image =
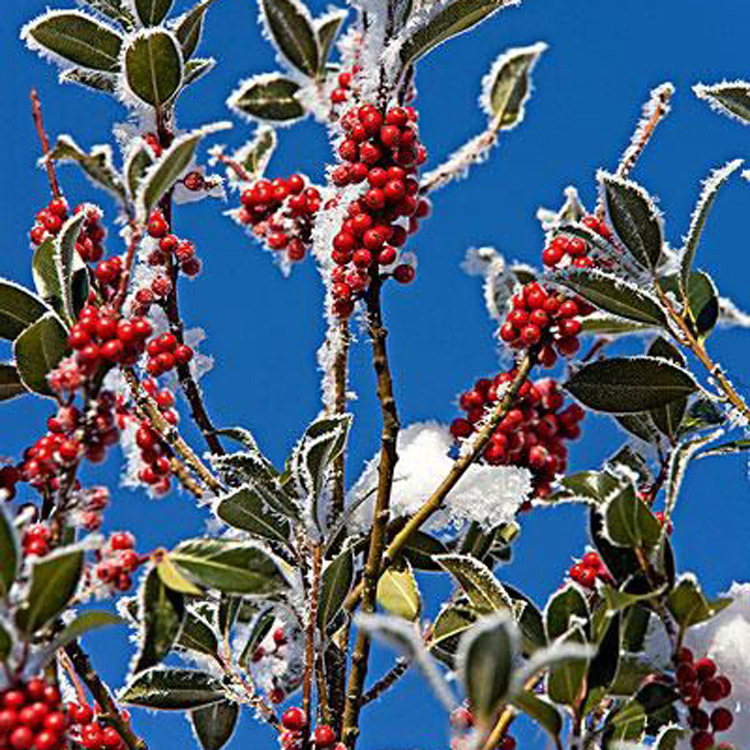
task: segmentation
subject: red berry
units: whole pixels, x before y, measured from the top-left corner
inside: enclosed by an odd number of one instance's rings
[[[699,730],[692,735],[691,740],[691,746],[692,750],[708,750],[713,747],[714,741],[713,736],[708,732],[703,730]]]
[[[718,707],[712,713],[710,719],[711,725],[714,731],[719,732],[728,730],[733,725],[733,715],[731,711],[723,707]]]
[[[698,660],[695,662],[695,666],[699,680],[703,681],[713,677],[716,673],[717,669],[715,662],[710,658],[706,657]]]
[[[708,702],[715,702],[721,700],[723,695],[723,691],[721,683],[717,680],[710,678],[701,683],[701,694]],[[700,677],[700,670],[699,672],[699,679]]]
[[[174,358],[178,364],[185,365],[191,361],[193,357],[193,351],[191,347],[183,344],[176,347],[173,353]]]
[[[393,272],[393,276],[398,283],[405,284],[411,283],[415,279],[416,272],[413,266],[406,264],[401,264],[396,267]]]
[[[34,741],[34,735],[31,729],[26,726],[19,726],[11,732],[9,739],[10,747],[14,750],[28,750],[31,748]]]
[[[315,728],[314,736],[315,746],[322,748],[327,748],[336,743],[336,736],[332,728],[327,725],[321,725]]]
[[[281,718],[282,726],[286,729],[293,731],[300,731],[306,727],[307,723],[307,717],[304,711],[298,707],[291,707],[284,712]]]
[[[133,535],[127,532],[115,532],[110,539],[110,546],[115,550],[124,550],[133,549],[135,541]]]

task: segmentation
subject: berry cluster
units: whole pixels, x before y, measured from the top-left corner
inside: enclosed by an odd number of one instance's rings
[[[29,236],[31,241],[35,246],[39,246],[48,238],[57,236],[68,216],[68,205],[64,198],[58,197],[52,199],[45,208],[39,211],[36,216],[36,222],[30,231]]]
[[[330,100],[333,105],[344,103],[348,99],[351,92],[356,90],[354,83],[357,75],[361,70],[360,65],[354,65],[351,69],[340,72],[337,77],[337,86],[331,91]]]
[[[146,350],[148,357],[146,368],[147,372],[153,377],[157,377],[173,369],[179,365],[186,365],[193,359],[193,351],[191,347],[180,343],[175,335],[169,332],[165,332],[153,338],[147,343]]]
[[[308,725],[308,720],[305,711],[298,707],[291,707],[284,712],[281,718],[281,723],[284,730],[279,737],[281,747],[285,750],[302,750],[304,743],[304,732]],[[314,730],[312,737],[314,746],[322,750],[330,748],[334,750],[345,750],[343,743],[338,742],[334,730],[328,725],[319,725]]]
[[[127,532],[117,532],[112,534],[106,544],[95,552],[96,562],[94,573],[97,579],[103,583],[120,592],[128,591],[132,584],[132,579],[131,575],[141,564],[147,560],[148,556],[141,557],[134,549],[135,541],[133,535]]]
[[[294,174],[287,178],[261,179],[242,191],[240,198],[241,207],[237,213],[237,218],[240,223],[251,228],[254,235],[260,239],[274,252],[283,252],[289,261],[297,262],[303,260],[310,245],[314,218],[320,208],[321,196],[318,189],[308,184],[302,175]]]
[[[76,517],[77,524],[87,531],[94,531],[100,529],[102,522],[102,516],[103,512],[109,504],[110,500],[109,492],[106,487],[99,486],[85,489],[78,493],[76,505],[74,509]]]
[[[158,241],[158,246],[148,255],[148,263],[153,267],[163,267],[165,272],[153,279],[150,290],[156,298],[165,298],[173,288],[168,272],[170,257],[174,259],[182,273],[189,277],[195,277],[200,272],[202,265],[200,260],[195,253],[195,246],[191,241],[182,239],[171,233],[169,224],[160,210],[155,210],[150,214],[147,228],[149,236]]]
[[[170,490],[170,481],[171,465],[168,454],[169,450],[156,432],[147,421],[141,421],[137,429],[135,435],[136,444],[140,450],[140,457],[144,465],[140,470],[138,476],[141,482],[151,487],[156,494],[163,495]],[[170,409],[168,413],[176,416],[176,412]]]
[[[104,252],[103,241],[107,233],[101,223],[102,215],[99,209],[91,205],[78,205],[75,210],[76,214],[84,210],[86,215],[79,232],[75,247],[80,258],[85,262],[97,262],[102,259]]]
[[[35,523],[26,528],[22,537],[22,551],[25,556],[43,557],[50,551],[51,531],[45,524],[39,523]]]
[[[581,268],[589,268],[598,264],[590,255],[591,247],[584,239],[565,233],[559,233],[554,235],[543,251],[542,258],[544,265],[550,268],[562,268],[566,267]],[[581,224],[608,241],[612,239],[612,233],[608,226],[593,215],[588,215],[582,219]]]
[[[474,716],[470,709],[465,706],[462,706],[453,710],[450,715],[450,724],[454,732],[461,733],[458,737],[454,737],[451,743],[451,750],[464,750],[470,746],[464,741],[466,733],[474,727],[475,723]],[[515,750],[517,743],[513,737],[505,733],[495,747],[495,750]]]
[[[683,702],[688,707],[690,726],[692,730],[691,743],[692,750],[707,750],[714,747],[715,741],[714,734],[727,730],[733,725],[733,713],[725,707],[715,707],[710,714],[699,706],[704,701],[714,703],[729,697],[733,688],[731,682],[726,676],[718,674],[716,663],[710,658],[694,659],[692,652],[686,648],[682,648],[676,657],[676,670],[675,674]]]
[[[512,347],[517,348],[539,347],[537,357],[540,364],[545,367],[552,367],[557,360],[557,354],[567,357],[574,354],[580,347],[578,335],[583,327],[578,316],[588,314],[593,310],[589,305],[581,300],[575,300],[545,288],[536,281],[525,285],[521,291],[512,298],[512,308],[500,329],[500,338]]]
[[[531,471],[536,494],[541,497],[548,495],[555,476],[565,471],[568,451],[565,441],[577,439],[581,432],[579,424],[585,415],[583,409],[575,403],[563,408],[564,399],[555,380],[550,378],[532,382],[527,380],[520,386],[514,403],[492,435],[483,455],[484,461],[492,465],[511,465],[527,467]],[[475,383],[473,388],[460,395],[459,404],[467,417],[454,419],[450,428],[453,437],[460,440],[471,436],[485,415],[485,410],[496,403],[503,390],[515,377],[516,370],[497,374],[494,378],[482,378]]]
[[[338,145],[338,154],[343,163],[331,170],[331,179],[337,187],[366,182],[368,186],[361,198],[352,202],[347,208],[348,215],[333,240],[332,256],[335,266],[332,273],[334,312],[341,317],[348,317],[353,310],[355,298],[367,289],[372,274],[378,273],[378,267],[392,267],[398,259],[398,250],[419,227],[419,220],[430,214],[430,203],[419,197],[419,183],[414,176],[418,168],[426,159],[426,150],[419,142],[416,111],[411,107],[392,106],[384,116],[373,104],[365,104],[348,111],[340,120],[346,136]],[[415,277],[415,268],[406,262],[393,267],[392,274],[399,283],[410,283]],[[407,221],[406,226],[397,222],[402,219]]]
[[[64,746],[68,720],[61,704],[61,697],[57,688],[49,684],[43,678],[33,678],[27,682],[0,692],[0,750],[59,750]]]
[[[612,579],[598,553],[594,552],[587,552],[580,561],[575,563],[570,569],[569,574],[570,578],[584,588],[589,589],[594,589],[597,578],[611,583]]]
[[[257,663],[270,656],[278,655],[281,649],[287,644],[288,640],[285,632],[283,628],[279,627],[274,630],[272,634],[273,646],[272,650],[261,645],[257,647],[251,656],[251,660],[253,663]]]
[[[124,750],[125,744],[116,728],[106,725],[96,717],[99,712],[98,704],[93,708],[84,702],[79,703],[68,703],[67,712],[70,723],[69,736],[78,744],[87,750]],[[124,720],[129,720],[129,714],[124,710],[121,714]]]

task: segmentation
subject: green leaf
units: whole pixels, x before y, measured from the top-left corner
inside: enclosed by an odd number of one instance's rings
[[[250,669],[249,664],[252,660],[254,653],[271,630],[276,619],[273,609],[267,609],[259,614],[254,621],[242,653],[240,659],[240,663],[244,665],[246,669]]]
[[[483,82],[482,105],[493,123],[497,124],[499,130],[511,129],[523,121],[525,106],[531,94],[531,74],[541,55],[548,47],[541,42],[530,46],[509,49],[496,60]]]
[[[627,726],[635,722],[639,724],[641,719],[649,716],[673,704],[680,698],[675,689],[664,683],[652,681],[648,682],[639,689],[635,696],[616,712],[610,720],[610,725],[616,728]]]
[[[509,0],[457,0],[446,5],[439,11],[430,15],[429,19],[401,43],[400,56],[403,67],[411,66],[420,58],[442,43],[470,29],[501,9],[510,5]]]
[[[318,47],[320,51],[320,60],[318,73],[324,73],[331,51],[334,42],[344,21],[345,21],[348,14],[348,10],[344,8],[332,8],[322,16],[314,20],[314,26],[318,42]]]
[[[580,498],[585,501],[600,504],[620,485],[618,479],[610,473],[605,471],[583,471],[566,476],[560,480],[561,490],[550,497],[549,500]]]
[[[123,169],[123,173],[129,196],[133,199],[135,199],[143,179],[149,168],[153,165],[154,161],[153,153],[151,149],[144,141],[133,145],[128,154]]]
[[[185,63],[183,86],[188,86],[201,78],[211,71],[215,66],[217,61],[213,58],[193,58]]]
[[[223,700],[225,696],[220,682],[209,674],[194,670],[155,667],[139,674],[129,682],[120,695],[122,701],[131,705],[158,710],[184,710],[204,707]]]
[[[663,727],[662,728],[656,738],[653,746],[655,750],[678,750],[680,740],[685,739],[688,735],[688,730],[681,727],[672,725]]]
[[[418,530],[410,536],[408,540],[400,552],[410,563],[415,568],[419,570],[432,571],[440,571],[442,569],[435,559],[437,555],[442,555],[447,553],[447,547],[438,539],[424,532]]]
[[[549,734],[551,738],[559,744],[559,737],[563,727],[563,722],[561,714],[554,705],[527,690],[515,694],[512,701],[514,705],[537,723]]]
[[[0,338],[14,340],[26,329],[51,309],[39,298],[23,287],[11,281],[0,279]]]
[[[271,38],[285,59],[295,68],[308,76],[313,77],[318,73],[320,66],[320,53],[317,37],[309,11],[300,0],[260,0],[261,18]]]
[[[410,621],[414,621],[418,619],[421,608],[421,600],[418,586],[410,565],[406,563],[399,569],[393,566],[383,573],[378,581],[377,590],[377,603],[389,613]]]
[[[30,589],[24,605],[17,613],[16,621],[20,631],[28,636],[39,631],[66,608],[76,592],[83,570],[84,551],[77,549],[64,548],[60,551],[51,553],[32,565]]]
[[[609,501],[603,510],[607,537],[615,545],[648,551],[654,548],[661,535],[661,525],[646,504],[638,498],[632,484],[628,484],[619,490],[615,496]]]
[[[535,603],[521,591],[506,584],[504,588],[513,601],[515,610],[519,603],[524,604],[520,616],[516,616],[523,640],[522,647],[525,654],[530,654],[538,649],[547,646],[547,641],[543,617]]]
[[[354,559],[352,550],[350,548],[343,551],[325,567],[322,576],[317,616],[318,627],[323,631],[332,622],[340,610],[352,586],[354,578]]]
[[[156,567],[152,567],[143,581],[140,591],[140,618],[141,632],[139,640],[140,649],[133,673],[137,673],[159,664],[169,652],[178,637],[185,615],[185,604],[183,595],[166,586],[161,579]]]
[[[735,81],[709,85],[698,84],[693,87],[694,93],[701,99],[708,101],[712,108],[724,114],[745,124],[750,123],[750,83],[742,81]]]
[[[12,649],[13,643],[10,635],[6,629],[0,623],[0,662],[5,662],[10,654]]]
[[[677,436],[688,405],[688,398],[683,398],[674,401],[664,406],[651,410],[651,416],[658,429],[672,441]],[[651,345],[648,350],[648,355],[670,361],[682,367],[686,366],[686,359],[676,347],[664,338],[658,337]]]
[[[94,71],[90,71],[80,68],[71,68],[60,72],[58,79],[59,83],[67,83],[76,84],[97,92],[113,95],[116,90],[117,76],[113,74]]]
[[[27,393],[27,389],[22,382],[15,364],[11,363],[0,363],[0,401],[8,400],[20,395]]]
[[[4,509],[0,508],[0,598],[5,598],[8,594],[11,587],[16,579],[20,557],[19,552],[19,540],[14,525]]]
[[[632,435],[648,443],[658,443],[659,439],[659,434],[651,416],[650,412],[642,412],[638,413],[622,414],[613,415],[615,419],[622,428]]]
[[[598,308],[612,314],[641,323],[663,327],[667,325],[664,312],[654,298],[638,287],[610,274],[594,269],[575,269],[557,274],[554,279],[555,282],[573,291]]]
[[[183,82],[183,58],[179,42],[173,33],[162,28],[145,30],[130,39],[124,53],[125,81],[130,92],[141,101],[157,109],[162,109],[173,99]]]
[[[698,390],[699,386],[688,372],[665,361],[644,357],[622,358],[618,357],[590,363],[577,370],[564,386],[567,390],[586,406],[596,411],[621,414],[646,411],[690,395]]]
[[[459,674],[474,714],[481,726],[487,727],[500,708],[509,698],[513,665],[518,651],[518,633],[515,625],[507,613],[499,613],[482,620],[462,637],[459,658]]]
[[[630,322],[623,319],[596,312],[582,319],[582,332],[587,333],[591,333],[617,337],[634,333],[640,333],[648,331],[653,327],[645,324]]]
[[[698,334],[701,338],[707,336],[714,327],[718,321],[720,311],[718,294],[713,281],[709,275],[701,271],[697,271],[690,274],[688,285],[688,300],[691,316]]]
[[[544,614],[546,632],[548,641],[551,642],[559,638],[569,631],[575,620],[586,622],[588,629],[590,620],[590,610],[585,596],[580,588],[569,583],[549,598]]]
[[[170,554],[164,553],[156,566],[157,571],[163,583],[172,590],[181,593],[196,596],[202,595],[202,591],[196,586],[184,577],[177,569],[170,558]]]
[[[143,26],[150,27],[159,25],[165,18],[168,14],[173,4],[173,0],[133,0],[133,4],[138,18]]]
[[[54,259],[58,278],[58,286],[64,312],[69,322],[77,321],[76,296],[76,275],[83,270],[83,277],[86,281],[86,287],[88,287],[88,278],[86,268],[76,248],[77,243],[86,215],[86,210],[84,209],[66,221],[54,242],[55,255]]]
[[[67,331],[56,315],[51,312],[42,317],[23,332],[14,343],[14,355],[21,380],[28,389],[43,395],[53,395],[47,381],[47,376],[60,362],[68,351],[67,338]]]
[[[644,189],[633,181],[620,178],[602,171],[599,177],[609,221],[619,239],[639,264],[651,270],[655,269],[661,257],[663,242],[662,222],[652,199]]]
[[[274,494],[282,495],[283,491],[261,481],[255,480],[221,498],[215,509],[217,516],[231,526],[251,534],[277,543],[288,544],[291,532],[290,522],[279,514],[279,505],[285,500],[273,498]]]
[[[750,450],[750,440],[746,439],[737,439],[713,447],[699,453],[696,457],[701,458],[712,456],[726,455],[743,452]]]
[[[35,249],[32,260],[32,274],[36,291],[45,302],[55,309],[58,314],[65,315],[60,284],[60,280],[55,255],[55,243],[52,238],[48,238]]]
[[[227,593],[255,595],[266,595],[280,592],[288,586],[286,580],[272,557],[259,547],[227,540],[199,538],[182,542],[170,554],[171,561],[180,572],[193,582],[201,586]]]
[[[203,750],[219,750],[227,744],[233,735],[239,716],[239,708],[236,703],[229,701],[221,701],[202,708],[194,709],[189,712],[189,717],[195,733]]]
[[[601,641],[598,646],[596,653],[590,663],[588,668],[587,685],[588,690],[593,690],[597,688],[608,688],[614,679],[618,668],[621,646],[621,613],[616,613],[611,618]]]
[[[187,60],[193,55],[200,41],[203,29],[205,15],[208,9],[216,0],[201,0],[189,11],[181,17],[175,26],[174,31],[180,43],[184,59]]]
[[[218,640],[210,624],[192,611],[188,610],[183,621],[182,628],[174,644],[175,649],[191,651],[211,656],[216,656],[218,649]]]
[[[480,612],[487,613],[499,610],[512,610],[512,601],[503,587],[490,570],[482,563],[467,555],[449,554],[436,556],[435,561],[453,576],[472,604]]]
[[[689,575],[684,575],[670,593],[667,601],[667,605],[674,619],[683,630],[710,619],[722,609],[731,603],[731,599],[720,599],[714,602],[709,602],[695,579]]]
[[[682,252],[680,275],[682,288],[687,290],[693,262],[698,245],[708,216],[720,188],[728,179],[743,163],[740,158],[729,162],[721,168],[713,170],[704,184],[698,201],[693,212],[687,237]]]
[[[192,163],[198,146],[207,135],[229,127],[229,123],[216,123],[197,130],[192,131],[175,139],[168,149],[166,149],[155,163],[146,173],[140,184],[136,201],[140,216],[145,219],[158,202],[174,185],[177,180]]]
[[[234,154],[234,158],[252,178],[258,178],[263,176],[277,144],[275,129],[261,125],[256,131],[252,139]]]
[[[122,37],[110,27],[101,23],[87,14],[77,11],[49,11],[26,25],[21,32],[21,37],[31,49],[43,55],[52,54],[73,65],[97,71],[116,72],[119,68],[119,58],[123,42]]]
[[[243,81],[227,100],[227,106],[241,116],[272,122],[286,122],[302,118],[306,113],[304,106],[296,96],[300,89],[300,85],[294,81],[279,74],[274,73],[259,76]]]
[[[579,657],[566,659],[552,666],[547,679],[547,692],[550,699],[557,703],[570,706],[574,705],[579,701],[588,667],[587,660]],[[575,625],[559,645],[586,645],[586,638],[583,628]]]

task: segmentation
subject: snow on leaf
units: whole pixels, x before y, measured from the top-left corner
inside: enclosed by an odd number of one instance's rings
[[[745,125],[750,124],[750,82],[737,80],[733,81],[724,81],[713,85],[697,84],[693,86],[693,91],[698,98],[708,102],[711,108]]]

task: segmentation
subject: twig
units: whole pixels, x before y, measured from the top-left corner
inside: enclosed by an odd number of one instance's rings
[[[409,660],[403,657],[398,657],[393,667],[381,678],[362,696],[361,705],[363,706],[377,699],[399,680],[408,670],[410,664]]]
[[[53,161],[48,158],[50,150],[49,140],[44,125],[41,105],[37,90],[32,88],[30,93],[30,97],[32,106],[32,115],[42,150],[43,158],[51,190],[55,198],[59,198],[61,194]]]
[[[135,221],[131,221],[130,225],[131,233],[127,248],[125,262],[118,289],[113,305],[116,310],[120,310],[126,298],[128,287],[131,277],[136,255],[137,249],[142,237],[142,229]]]
[[[146,742],[134,733],[129,723],[124,720],[110,691],[93,668],[89,656],[82,648],[78,642],[74,640],[65,646],[65,652],[70,659],[75,671],[104,711],[108,722],[114,727],[130,750],[149,750]]]
[[[527,377],[534,363],[534,356],[529,351],[518,364],[516,373],[503,398],[499,401],[487,422],[474,439],[469,450],[458,458],[452,466],[450,471],[430,497],[410,518],[389,544],[383,555],[379,576],[389,567],[406,543],[417,530],[439,510],[447,496],[468,469],[481,455],[498,425],[511,407],[518,390]],[[361,599],[364,587],[360,583],[348,596],[344,606],[349,611],[353,611]]]
[[[350,338],[350,333],[348,319],[342,319],[339,324],[338,350],[333,364],[334,374],[334,394],[333,413],[339,415],[346,411]],[[345,503],[345,482],[346,454],[343,450],[333,463],[332,490],[330,521],[335,522],[343,512]]]
[[[370,533],[370,543],[360,588],[362,593],[361,607],[363,612],[369,613],[375,611],[377,586],[387,539],[387,530],[390,514],[390,501],[395,467],[397,460],[397,438],[400,427],[386,345],[387,331],[383,324],[381,305],[381,281],[377,273],[372,281],[366,298],[368,313],[368,329],[372,341],[373,363],[377,378],[377,391],[380,404],[382,424],[380,460],[378,470],[378,486],[375,500],[373,521]],[[343,719],[342,740],[350,748],[354,748],[359,732],[358,724],[363,689],[367,673],[370,644],[370,637],[363,629],[359,629],[352,658],[352,664]]]
[[[312,699],[312,687],[315,668],[315,650],[317,627],[317,621],[320,591],[323,551],[322,544],[315,544],[312,549],[312,557],[311,580],[309,595],[308,617],[306,629],[305,660],[303,679],[303,710],[309,718]],[[309,721],[307,725],[309,732]]]

